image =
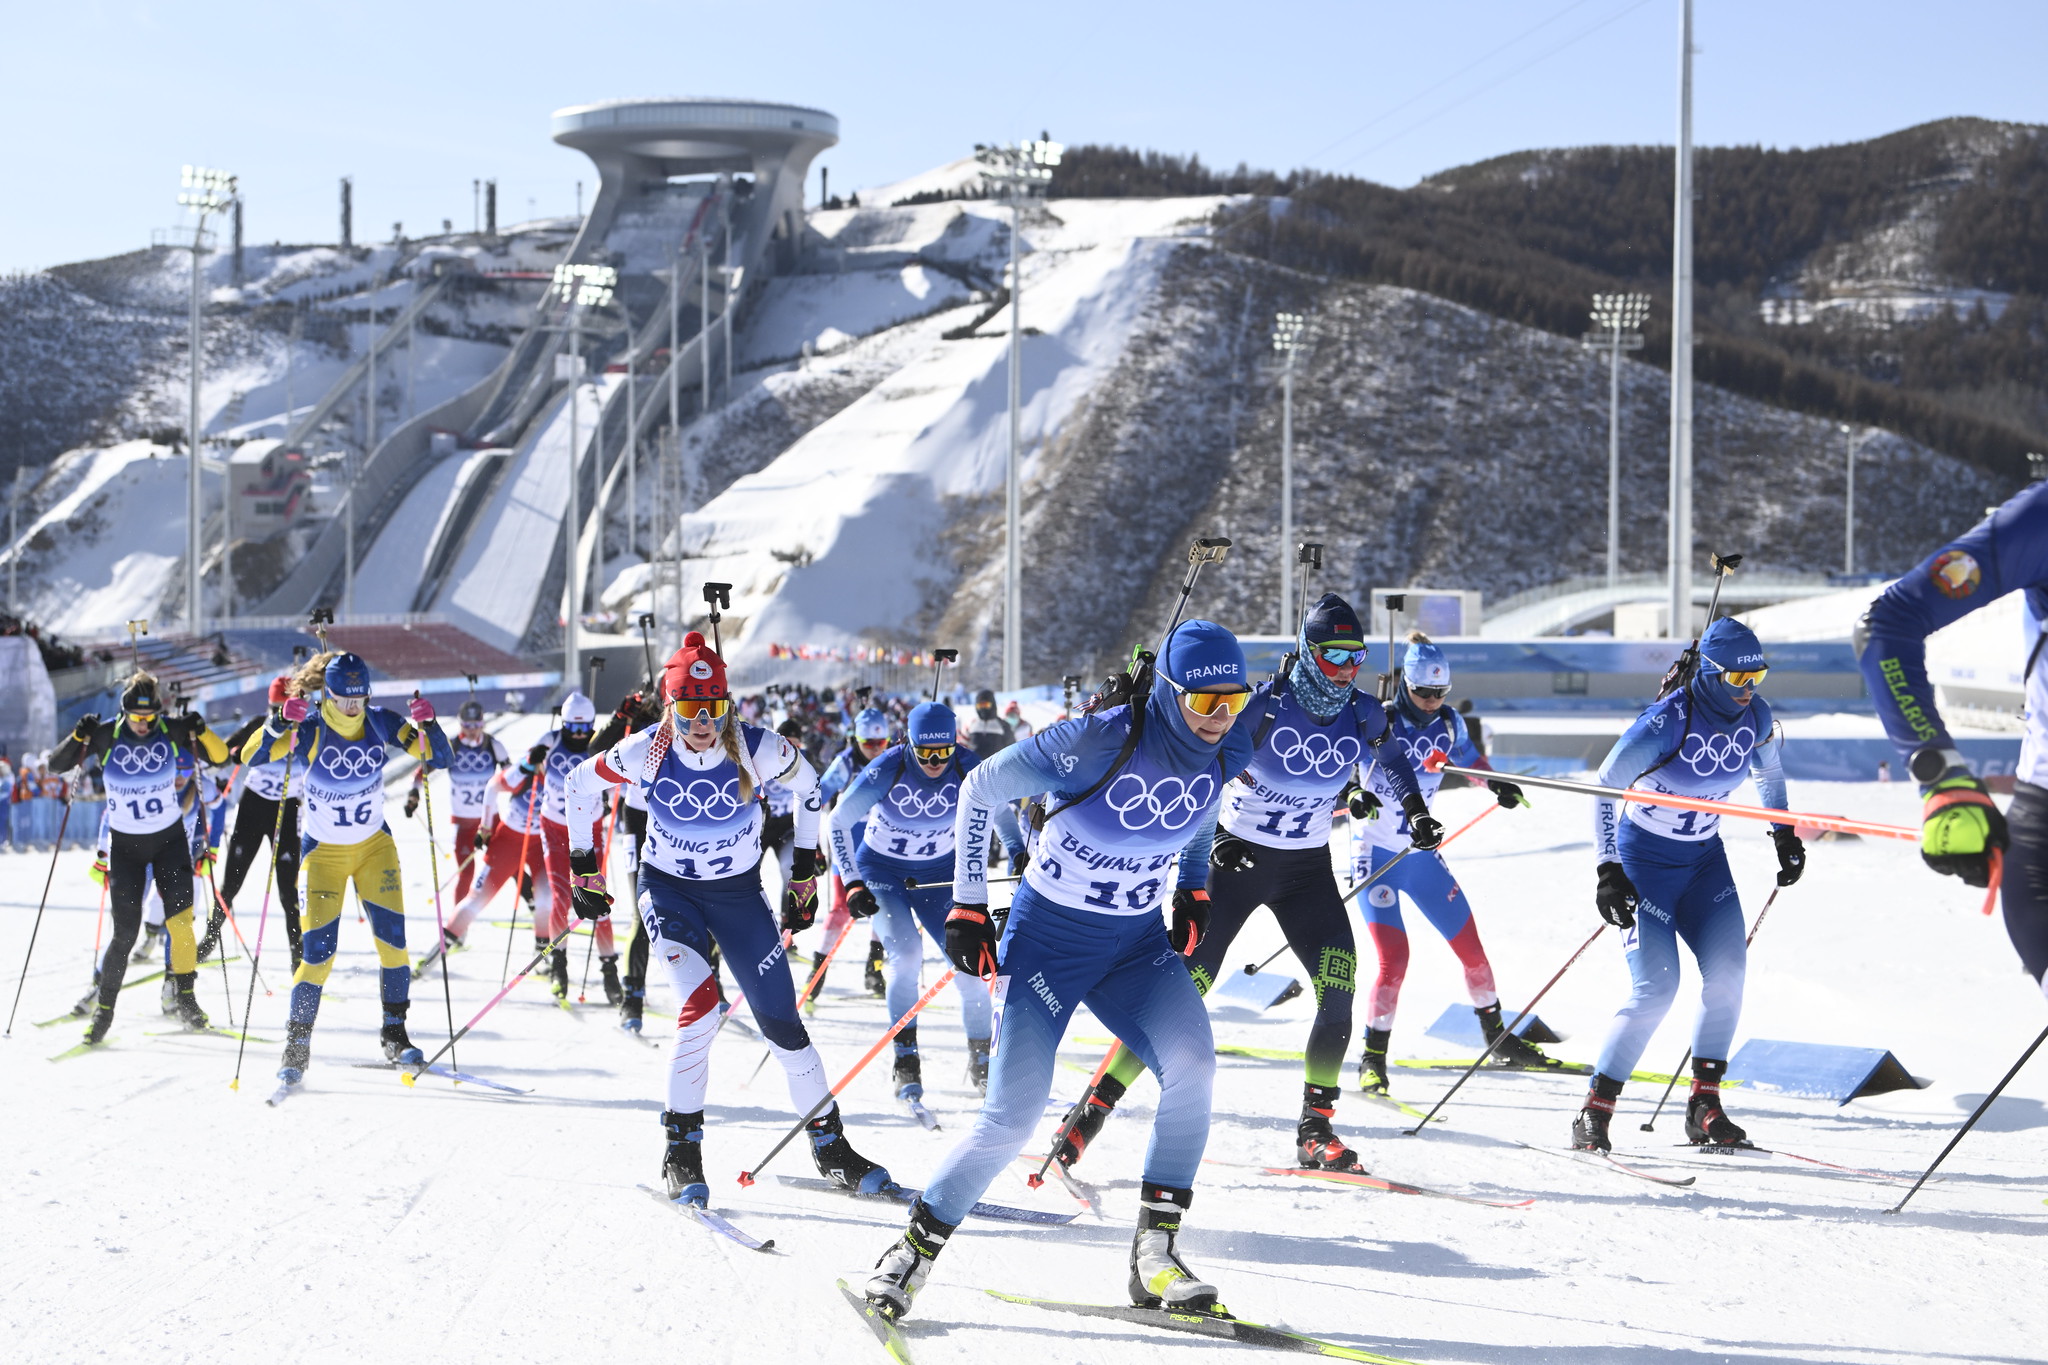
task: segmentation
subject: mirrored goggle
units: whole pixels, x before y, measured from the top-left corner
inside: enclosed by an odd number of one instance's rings
[[[581,736],[593,734],[595,726],[590,722],[564,722],[561,728],[565,734]]]
[[[1757,669],[1737,671],[1722,671],[1722,677],[1726,685],[1735,688],[1749,688],[1761,685],[1769,671],[1767,667]]]
[[[955,746],[950,745],[942,746],[916,746],[915,751],[916,756],[921,763],[928,765],[935,765],[950,761],[955,751]]]
[[[679,719],[687,721],[702,716],[712,719],[724,718],[730,708],[730,700],[725,698],[710,699],[692,698],[677,698],[671,703],[675,714]]]
[[[857,741],[864,750],[878,752],[887,746],[889,741],[886,737],[869,737],[862,738]]]
[[[1205,716],[1214,714],[1220,710],[1232,715],[1241,714],[1252,696],[1249,690],[1226,692],[1200,692],[1178,689],[1189,708],[1196,714]]]
[[[1441,686],[1412,686],[1408,689],[1416,698],[1439,700],[1445,697],[1450,690],[1449,684]]]
[[[1335,667],[1344,667],[1364,664],[1366,656],[1366,649],[1362,647],[1347,647],[1327,645],[1311,646],[1314,652],[1321,661]]]

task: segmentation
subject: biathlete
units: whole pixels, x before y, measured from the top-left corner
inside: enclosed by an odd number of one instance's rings
[[[1303,1168],[1364,1172],[1353,1151],[1335,1134],[1333,1121],[1352,1021],[1357,965],[1355,942],[1331,862],[1332,815],[1340,794],[1370,762],[1381,786],[1402,809],[1417,849],[1433,849],[1443,835],[1399,746],[1387,744],[1389,722],[1376,701],[1352,686],[1367,653],[1357,615],[1343,598],[1327,593],[1306,613],[1287,665],[1275,682],[1258,684],[1239,726],[1251,729],[1252,757],[1226,790],[1217,816],[1208,887],[1209,925],[1188,964],[1197,988],[1205,994],[1213,986],[1237,933],[1261,904],[1270,908],[1294,953],[1314,983],[1316,1007],[1305,1054],[1303,1100],[1297,1126],[1296,1160]],[[1135,1053],[1121,1046],[1098,1085],[1068,1115],[1070,1134],[1055,1153],[1064,1164],[1073,1165],[1143,1067]]]
[[[551,910],[544,928],[538,912],[535,918],[535,936],[542,944],[556,938],[570,925],[572,876],[567,805],[570,773],[587,757],[596,722],[595,704],[580,691],[572,691],[562,702],[560,724],[529,751],[527,764],[535,770],[540,790],[540,819],[535,838],[543,843]],[[615,1007],[621,1003],[623,990],[618,971],[618,954],[611,918],[598,916],[592,928],[607,1002]],[[557,947],[549,960],[549,974],[556,999],[567,1000],[569,985],[567,950]],[[599,848],[607,846],[601,829]]]
[[[485,730],[483,705],[472,697],[458,708],[458,731],[451,744],[451,759],[447,774],[449,797],[447,814],[454,832],[452,846],[458,858],[452,900],[459,903],[469,892],[479,851],[483,846],[476,838],[488,802],[491,779],[511,761],[502,743]],[[427,769],[418,768],[402,809],[406,818],[412,818],[420,802]]]
[[[1373,799],[1353,801],[1355,840],[1354,881],[1381,874],[1363,893],[1365,919],[1380,962],[1369,1000],[1358,1082],[1366,1092],[1385,1096],[1389,1090],[1388,1051],[1401,989],[1410,958],[1400,901],[1403,895],[1444,938],[1461,964],[1468,994],[1487,1044],[1496,1043],[1487,1064],[1504,1068],[1541,1069],[1559,1065],[1518,1035],[1507,1036],[1492,969],[1465,894],[1441,854],[1423,846],[1400,857],[1410,844],[1408,816],[1387,809],[1398,790],[1383,762],[1365,787]],[[1386,716],[1399,750],[1429,800],[1434,801],[1443,776],[1429,767],[1432,756],[1442,754],[1458,765],[1492,770],[1461,715],[1444,704],[1453,682],[1447,657],[1425,634],[1411,631]],[[1498,777],[1486,783],[1500,806],[1511,808],[1527,803],[1521,787]]]
[[[1738,1146],[1747,1136],[1723,1111],[1719,1091],[1740,1013],[1746,969],[1745,920],[1714,814],[1632,802],[1620,813],[1613,798],[1599,798],[1595,803],[1596,904],[1603,919],[1621,929],[1633,992],[1610,1026],[1586,1101],[1572,1125],[1572,1146],[1586,1150],[1610,1150],[1609,1127],[1616,1099],[1677,993],[1681,938],[1693,952],[1701,977],[1701,1011],[1693,1033],[1693,1081],[1683,1126],[1688,1140],[1699,1145]],[[1597,775],[1602,784],[1722,802],[1749,775],[1765,807],[1787,809],[1781,735],[1758,689],[1768,671],[1761,645],[1749,628],[1728,617],[1711,623],[1699,639],[1697,665],[1675,689],[1641,713],[1616,743]],[[1771,824],[1781,887],[1796,883],[1805,867],[1804,847],[1790,824]]]
[[[982,760],[957,744],[957,717],[944,703],[924,702],[911,710],[905,742],[869,761],[842,794],[830,821],[831,860],[846,888],[848,910],[855,918],[872,918],[885,949],[888,1013],[898,1020],[914,1005],[921,991],[922,944],[919,926],[944,948],[955,866],[955,818],[962,783]],[[967,1080],[977,1091],[986,1092],[991,1034],[991,1006],[986,983],[970,973],[956,976],[968,1052]],[[894,1080],[899,1100],[918,1101],[923,1094],[917,1026],[913,1019],[894,1039]],[[1023,848],[1021,836],[1008,805],[994,811],[995,828],[1012,856]]]
[[[711,952],[714,941],[738,969],[747,1004],[783,1070],[796,1111],[807,1114],[830,1094],[823,1062],[798,1017],[786,951],[786,935],[807,928],[815,915],[818,817],[815,774],[794,744],[738,718],[727,692],[724,661],[692,630],[663,669],[664,720],[577,765],[570,778],[570,832],[575,912],[586,920],[608,914],[611,901],[599,860],[599,816],[610,790],[631,783],[645,789],[649,818],[638,904],[655,955],[665,963],[682,1006],[668,1076],[663,1176],[670,1199],[701,1205],[709,1201],[701,1148],[709,1050],[721,1017]],[[763,890],[761,785],[772,778],[797,793],[792,876],[784,891],[780,926]],[[888,1172],[856,1151],[844,1133],[840,1109],[834,1102],[806,1126],[819,1173],[847,1188],[874,1194],[889,1183]]]
[[[266,840],[271,842],[278,898],[283,914],[292,968],[296,972],[302,952],[297,877],[300,854],[299,813],[304,782],[304,769],[295,766],[287,776],[285,759],[242,764],[242,786],[229,839],[221,881],[221,898],[231,909]],[[258,713],[229,736],[225,743],[230,754],[240,755],[267,717]],[[199,947],[199,959],[205,961],[217,945],[226,914],[218,905],[210,915],[206,934]],[[278,677],[269,685],[269,714],[277,714],[288,699],[288,677]]]
[[[949,1152],[914,1205],[905,1234],[884,1251],[866,1287],[867,1300],[892,1319],[905,1315],[951,1234],[987,1187],[1029,1141],[1050,1093],[1056,1049],[1077,1005],[1086,1004],[1159,1077],[1160,1097],[1142,1177],[1139,1218],[1129,1258],[1128,1292],[1137,1305],[1199,1310],[1215,1306],[1218,1293],[1181,1262],[1174,1243],[1208,1136],[1215,1058],[1209,1019],[1186,964],[1208,922],[1209,840],[1201,832],[1229,782],[1251,757],[1250,735],[1232,727],[1251,696],[1244,653],[1230,632],[1210,621],[1180,623],[1163,646],[1148,694],[1098,714],[1056,724],[982,762],[963,783],[955,825],[956,881],[946,936],[948,958],[963,973],[995,979],[999,1014],[988,1095],[971,1132]],[[1008,801],[1050,795],[1052,800],[1000,937],[986,903],[988,850],[997,810]],[[1170,904],[1170,932],[1159,911]]]
[[[819,783],[820,797],[828,813],[841,792],[871,761],[890,746],[890,722],[884,710],[866,706],[853,718],[852,737],[826,769]],[[873,995],[885,998],[887,989],[883,968],[885,953],[879,934],[871,924],[870,937],[864,965],[864,984]],[[849,919],[844,880],[834,872],[832,905],[821,931],[821,946],[832,943]],[[824,970],[825,952],[823,946],[812,955],[812,974]],[[852,835],[857,846],[862,836],[862,828],[857,826]],[[812,988],[812,1002],[822,987],[821,981]]]
[[[517,923],[517,888],[523,877],[533,887],[535,924],[545,923],[550,917],[543,905],[552,904],[536,810],[536,795],[530,771],[515,785],[506,772],[500,771],[487,782],[486,803],[473,843],[482,858],[482,866],[469,891],[443,923],[444,942],[448,951],[461,947],[474,920],[508,881],[516,886],[511,918]],[[415,972],[415,976],[431,963],[436,954],[430,951]],[[546,946],[548,940],[540,938],[536,951]]]
[[[403,749],[429,768],[445,768],[451,752],[429,702],[415,696],[405,717],[368,703],[371,679],[368,665],[356,654],[327,652],[310,659],[294,677],[281,712],[250,738],[242,758],[251,763],[279,760],[290,754],[294,767],[305,770],[302,856],[305,890],[301,963],[295,972],[279,1079],[290,1089],[301,1085],[310,1060],[310,1041],[338,942],[339,922],[350,880],[373,934],[380,965],[382,1012],[380,1041],[386,1061],[405,1068],[425,1061],[405,1031],[411,973],[406,944],[399,858],[386,820],[383,775],[390,747]],[[307,697],[321,691],[317,712]]]

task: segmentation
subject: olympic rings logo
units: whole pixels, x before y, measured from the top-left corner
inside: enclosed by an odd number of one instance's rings
[[[1679,756],[1695,774],[1704,777],[1738,773],[1745,767],[1754,745],[1755,731],[1746,722],[1732,733],[1707,735],[1695,734],[1688,737]]]
[[[147,776],[161,771],[170,760],[169,748],[160,742],[153,742],[148,745],[118,745],[109,751],[106,762],[128,776]]]
[[[1170,777],[1149,785],[1135,773],[1125,773],[1112,782],[1103,794],[1104,805],[1118,816],[1119,821],[1126,830],[1139,831],[1157,826],[1169,832],[1186,828],[1208,805],[1215,794],[1215,779],[1205,772],[1191,781]]]
[[[666,776],[655,783],[649,797],[678,821],[730,819],[744,808],[739,798],[737,777],[720,784],[710,779],[694,779],[686,785]]]
[[[908,818],[926,818],[947,815],[955,809],[953,796],[958,784],[950,783],[929,792],[920,792],[902,783],[897,783],[890,791],[887,798],[890,804]]]
[[[336,779],[361,778],[379,773],[383,766],[382,755],[365,747],[352,745],[326,747],[320,752],[319,765],[324,773]]]
[[[451,773],[477,773],[488,774],[496,769],[495,755],[488,749],[456,745],[449,769]]]
[[[1363,751],[1357,737],[1346,735],[1332,738],[1318,734],[1303,735],[1290,726],[1283,726],[1274,732],[1275,756],[1290,775],[1300,776],[1312,773],[1319,778],[1333,777],[1356,765]]]
[[[1399,741],[1412,769],[1419,774],[1424,772],[1429,759],[1436,754],[1449,752],[1440,735],[1424,734],[1411,739],[1404,738]]]

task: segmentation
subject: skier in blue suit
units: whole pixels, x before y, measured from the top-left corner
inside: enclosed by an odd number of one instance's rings
[[[1889,587],[1872,605],[1858,631],[1858,653],[1870,697],[1924,796],[1921,852],[1929,867],[1976,887],[1989,886],[1994,862],[2009,846],[2013,864],[2002,873],[2002,903],[2007,932],[2027,971],[2048,993],[2048,660],[2042,647],[2048,639],[2048,483],[2034,483],[2014,496],[1968,532],[1945,545]],[[1959,754],[1937,709],[1925,665],[1926,636],[2015,590],[2025,592],[2024,732],[2013,800],[2003,815]]]
[[[1056,1049],[1077,1005],[1085,1003],[1159,1078],[1160,1095],[1142,1179],[1139,1222],[1129,1258],[1132,1301],[1187,1311],[1213,1307],[1218,1293],[1179,1261],[1174,1242],[1204,1148],[1210,1120],[1214,1051],[1208,1017],[1185,962],[1206,927],[1210,839],[1202,832],[1229,782],[1252,757],[1249,728],[1233,725],[1252,694],[1243,651],[1228,630],[1198,619],[1178,625],[1162,649],[1148,695],[1097,714],[1058,723],[984,761],[963,783],[956,825],[956,885],[947,927],[947,955],[961,972],[995,978],[999,1011],[989,1092],[972,1132],[949,1153],[912,1209],[907,1232],[884,1252],[867,1286],[868,1300],[892,1319],[905,1314],[949,1236],[992,1180],[1029,1141],[1050,1092]],[[986,903],[987,846],[998,808],[1012,800],[1049,797],[1032,856],[999,937]]]
[[[1746,965],[1745,922],[1714,814],[1679,809],[1603,798],[1594,807],[1599,913],[1622,931],[1633,991],[1609,1028],[1589,1094],[1571,1129],[1574,1148],[1609,1151],[1608,1129],[1617,1096],[1677,994],[1680,938],[1692,949],[1701,975],[1702,1009],[1693,1036],[1693,1083],[1684,1123],[1687,1139],[1701,1145],[1734,1146],[1746,1142],[1746,1133],[1725,1114],[1718,1097],[1741,1007]],[[1759,640],[1745,625],[1725,617],[1711,623],[1700,639],[1697,668],[1689,679],[1641,713],[1616,743],[1598,774],[1600,783],[1720,802],[1751,775],[1764,805],[1782,810],[1787,806],[1780,735],[1768,705],[1757,693],[1768,669]],[[1796,883],[1804,868],[1804,849],[1791,824],[1771,824],[1781,887]]]

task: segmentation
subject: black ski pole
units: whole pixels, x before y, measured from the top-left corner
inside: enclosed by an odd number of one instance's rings
[[[1673,1073],[1649,1120],[1640,1125],[1640,1132],[1654,1132],[1654,1124],[1674,1089],[1677,1081],[1693,1057],[1689,1047]],[[1745,941],[1746,948],[1753,943],[1756,934],[1782,887],[1774,887],[1752,926]]]
[[[18,982],[5,1033],[0,1036],[10,1037],[20,998],[52,883],[58,854],[61,850],[71,808],[70,800],[67,793],[58,834],[44,888]]]
[[[956,662],[958,657],[958,649],[940,648],[932,652],[934,675],[931,694],[929,700],[936,702],[939,690],[939,680],[943,667],[948,663]]]
[[[1396,672],[1394,661],[1398,616],[1405,606],[1405,594],[1390,594],[1383,599],[1388,615],[1388,652],[1386,670],[1378,676],[1377,697],[1383,703],[1393,700]]]
[[[236,1069],[229,1088],[239,1091],[239,1078],[247,1045],[247,1023],[251,1015],[269,902],[273,886],[278,887],[281,909],[283,905],[282,890],[277,875],[281,850],[285,810],[290,798],[290,777],[297,735],[295,727],[291,727],[292,744],[286,751],[283,785],[272,832],[272,861],[259,922],[257,942],[251,954],[251,974],[245,1000],[243,1036],[238,1045]],[[259,742],[264,732],[259,728]]]
[[[444,1009],[450,1036],[448,1046],[453,1064],[454,1030],[452,1019],[452,991],[449,979],[446,948],[447,942],[438,860],[438,853],[432,816],[431,789],[427,766],[432,756],[431,741],[421,726],[415,726],[416,736],[422,743],[424,752],[419,761],[420,785],[423,797],[436,909],[437,945],[444,988]],[[412,695],[415,702],[421,698],[417,687]]]
[[[1402,1130],[1403,1134],[1411,1136],[1419,1134],[1466,1081],[1470,1079],[1507,1037],[1512,1035],[1548,992],[1604,932],[1608,925],[1603,921],[1520,1013],[1486,1048],[1414,1128]]]
[[[641,613],[636,620],[643,638],[643,654],[646,665],[646,689],[651,693],[655,686],[655,670],[651,647],[650,632],[656,621],[652,613]]]
[[[1889,1214],[1897,1214],[1929,1178],[1964,1137],[1987,1111],[2032,1056],[2048,1039],[2048,1028],[2044,1028],[1971,1115],[1897,1205],[1884,1211]]]
[[[722,618],[720,609],[730,610],[730,592],[732,585],[728,583],[707,582],[703,586],[703,595],[709,609],[708,621],[712,629],[714,650],[722,656],[722,645],[719,628]]]
[[[410,1072],[400,1069],[400,1080],[409,1087],[413,1086],[419,1073],[425,1071],[443,1056],[451,1052],[455,1044],[464,1036],[521,981],[573,932],[573,925],[538,950],[532,960],[460,1029],[415,1071]]]

